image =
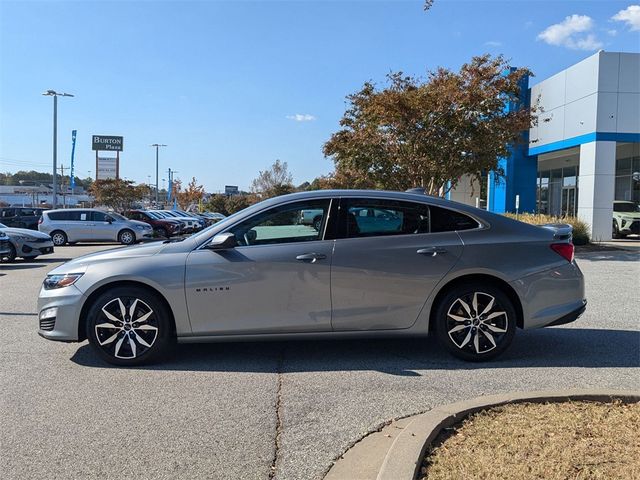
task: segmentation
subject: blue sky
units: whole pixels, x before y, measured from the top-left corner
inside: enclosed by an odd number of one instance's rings
[[[502,53],[515,65],[531,67],[539,81],[603,48],[609,51],[640,52],[640,7],[630,1],[469,1],[437,0],[430,11],[422,12],[422,1],[233,1],[41,2],[0,0],[0,172],[27,169],[49,171],[51,163],[52,99],[40,95],[47,88],[74,93],[76,98],[59,98],[59,162],[70,165],[71,129],[77,129],[76,174],[93,177],[95,159],[90,140],[92,134],[124,135],[125,148],[121,158],[121,176],[140,182],[155,181],[155,155],[150,143],[167,143],[160,156],[160,169],[173,168],[184,182],[194,176],[210,191],[219,191],[228,183],[246,189],[259,170],[267,168],[276,158],[288,162],[297,184],[332,171],[332,162],[322,156],[322,145],[336,129],[345,107],[345,96],[357,90],[366,79],[381,82],[392,69],[418,75],[442,65],[456,69],[475,54]]]

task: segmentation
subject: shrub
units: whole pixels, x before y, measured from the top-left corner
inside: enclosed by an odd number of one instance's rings
[[[585,245],[590,242],[589,231],[589,225],[585,222],[575,217],[559,217],[550,215],[538,214],[524,213],[518,215],[517,220],[530,224],[537,225],[541,225],[551,223],[565,223],[571,225],[573,228],[573,243],[576,245]],[[504,215],[512,219],[516,219],[516,214],[508,213]]]

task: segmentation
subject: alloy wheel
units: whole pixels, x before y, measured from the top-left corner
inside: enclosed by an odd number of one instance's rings
[[[129,245],[133,243],[134,243],[134,236],[131,232],[127,231],[125,231],[120,234],[120,240],[122,244]]]
[[[65,244],[66,243],[66,239],[64,234],[60,232],[56,232],[58,233],[55,233],[51,236],[53,244],[56,246],[61,246]]]
[[[131,297],[118,297],[105,304],[101,309],[99,318],[95,326],[95,333],[98,344],[107,354],[120,359],[133,359],[141,356],[153,346],[158,336],[158,322],[153,310],[150,306],[139,298]]]
[[[509,326],[509,320],[506,310],[495,297],[487,293],[476,291],[457,298],[453,301],[446,314],[446,327],[449,338],[458,349],[479,355],[487,353],[497,348],[507,333]]]

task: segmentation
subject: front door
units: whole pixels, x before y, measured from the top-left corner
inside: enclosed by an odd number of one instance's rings
[[[333,245],[333,240],[324,240],[330,200],[323,199],[291,203],[265,210],[231,227],[228,231],[235,234],[238,246],[225,250],[196,249],[187,257],[185,290],[193,333],[197,335],[214,334],[280,333],[297,332],[331,331],[330,271]],[[322,221],[319,228],[301,222],[305,210],[322,210]]]
[[[91,211],[92,219],[92,239],[99,241],[110,241],[117,240],[117,236],[119,225],[117,225],[115,219],[107,213],[99,211]]]
[[[414,324],[428,296],[437,284],[456,263],[462,252],[462,242],[455,231],[443,231],[431,233],[429,207],[425,204],[384,199],[344,198],[340,202],[339,228],[332,263],[332,326],[335,331],[402,329]]]

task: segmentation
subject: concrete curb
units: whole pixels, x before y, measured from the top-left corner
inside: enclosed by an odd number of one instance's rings
[[[424,454],[429,444],[435,439],[442,429],[457,424],[467,416],[481,410],[510,403],[534,402],[538,403],[588,400],[593,401],[610,401],[614,399],[619,399],[627,403],[640,402],[640,392],[603,390],[568,390],[566,391],[547,391],[523,392],[485,396],[435,408],[426,413],[416,416],[406,428],[398,435],[388,451],[377,476],[377,480],[414,480],[419,472]]]
[[[407,417],[391,422],[378,431],[366,436],[346,451],[327,473],[324,480],[414,480],[419,473],[425,451],[443,429],[458,424],[467,416],[484,409],[511,403],[533,402],[538,403],[588,400],[593,401],[608,401],[619,399],[626,403],[640,402],[640,391],[590,390],[560,390],[558,391],[545,391],[523,392],[484,396],[434,408],[425,413]]]

